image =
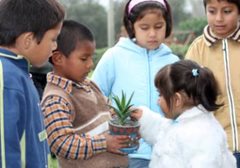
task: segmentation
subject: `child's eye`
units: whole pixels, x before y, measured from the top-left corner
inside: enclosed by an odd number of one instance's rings
[[[216,12],[213,10],[208,10],[208,13],[213,14]]]
[[[56,42],[57,40],[57,38],[52,39],[53,42]]]
[[[156,26],[155,29],[162,29],[163,26],[161,24],[160,26]]]
[[[80,58],[80,60],[85,61],[87,61],[87,58]]]
[[[148,27],[141,27],[142,30],[148,30]]]
[[[223,13],[228,14],[232,12],[232,11],[228,9],[227,9],[223,11],[225,12]]]

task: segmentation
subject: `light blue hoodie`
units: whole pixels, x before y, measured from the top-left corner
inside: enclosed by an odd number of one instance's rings
[[[136,106],[143,105],[148,107],[152,110],[161,114],[163,114],[157,103],[158,95],[157,90],[154,85],[154,79],[157,72],[164,66],[171,63],[178,61],[180,59],[172,53],[171,49],[164,44],[161,44],[160,47],[154,50],[149,50],[145,49],[134,43],[131,39],[122,37],[119,41],[114,47],[107,50],[99,62],[93,74],[92,79],[99,86],[102,91],[104,95],[109,96],[112,94],[121,95],[122,89],[126,94],[128,99],[133,91],[134,93],[132,103]],[[133,154],[130,154],[130,157],[137,158],[150,159],[151,153],[151,147],[143,140],[140,141],[140,146],[137,152]]]

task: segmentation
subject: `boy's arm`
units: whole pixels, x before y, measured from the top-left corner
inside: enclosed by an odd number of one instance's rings
[[[43,105],[42,109],[44,116],[44,121],[45,125],[48,135],[48,141],[51,151],[57,155],[69,159],[87,159],[98,153],[106,152],[106,140],[103,135],[95,136],[91,137],[84,134],[78,135],[73,128],[72,122],[72,118],[73,114],[72,113],[71,108],[68,102],[62,98],[58,96],[52,96],[47,99]]]

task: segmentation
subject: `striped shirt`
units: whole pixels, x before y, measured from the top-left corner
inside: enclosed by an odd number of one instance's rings
[[[222,38],[217,37],[212,31],[209,25],[207,25],[206,27],[205,25],[203,36],[204,34],[204,40],[207,45],[208,46],[210,47],[215,43],[220,40],[222,40]],[[233,33],[226,37],[226,39],[231,39],[235,41],[240,42],[240,22],[239,22],[237,27],[235,31]]]
[[[42,109],[44,116],[44,121],[48,136],[48,141],[51,151],[58,156],[69,159],[87,159],[98,153],[106,152],[106,140],[103,135],[99,135],[91,136],[87,134],[83,134],[79,135],[73,127],[74,114],[70,103],[61,97],[56,95],[48,97],[44,102]],[[71,94],[73,87],[84,90],[89,93],[92,90],[88,86],[86,81],[82,83],[76,83],[67,79],[53,74],[54,73],[49,73],[47,77],[47,82],[55,85],[61,88],[67,92],[67,93]]]

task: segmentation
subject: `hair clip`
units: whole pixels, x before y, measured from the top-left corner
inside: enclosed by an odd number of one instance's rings
[[[199,74],[198,69],[192,69],[192,74],[194,77],[199,76]]]

